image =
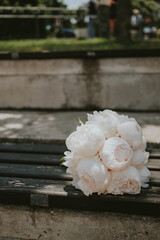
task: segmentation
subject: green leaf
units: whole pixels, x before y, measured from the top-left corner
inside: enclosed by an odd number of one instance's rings
[[[64,155],[60,160],[61,163],[65,162],[65,160]]]
[[[60,166],[62,166],[65,161],[64,155],[60,160]]]
[[[84,124],[80,118],[81,117],[78,117],[78,121],[80,125],[80,126],[84,125]]]

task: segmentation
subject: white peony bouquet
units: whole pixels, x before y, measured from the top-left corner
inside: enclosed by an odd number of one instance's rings
[[[140,126],[134,118],[129,118],[128,116],[120,115],[110,110],[99,111],[92,114],[88,114],[88,120],[85,124],[81,123],[81,126],[77,127],[76,131],[71,134],[66,140],[66,146],[71,151],[65,151],[64,164],[67,168],[67,173],[71,174],[73,178],[72,185],[79,189],[87,196],[96,192],[99,194],[122,194],[126,193],[131,194],[136,194],[140,193],[141,187],[147,187],[149,181],[150,173],[146,166],[149,157],[149,153],[145,151],[146,146],[146,142]]]

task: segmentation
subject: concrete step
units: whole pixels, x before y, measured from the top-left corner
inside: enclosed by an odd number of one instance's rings
[[[0,110],[0,140],[3,141],[5,140],[10,141],[30,141],[51,142],[56,140],[60,141],[64,141],[71,132],[75,131],[76,127],[78,124],[78,116],[82,121],[86,121],[87,111],[55,111],[49,112],[45,111],[6,111]],[[148,112],[144,113],[138,112],[119,112],[121,113],[129,115],[130,117],[134,117],[142,127],[143,133],[146,138],[148,143],[160,144],[160,113],[154,112]]]
[[[156,217],[124,214],[104,212],[78,211],[74,210],[60,209],[56,209],[32,208],[21,206],[10,206],[0,205],[0,214],[2,221],[0,225],[0,240],[44,240],[51,240],[55,239],[66,240],[82,240],[80,239],[87,240],[98,240],[96,239],[104,240],[104,239],[121,240],[131,239],[136,240],[158,240],[160,235],[160,231],[159,224],[160,218]]]

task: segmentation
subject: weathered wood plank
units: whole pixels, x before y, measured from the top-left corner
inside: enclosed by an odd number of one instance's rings
[[[52,195],[57,194],[58,191],[60,195],[63,191],[64,192],[63,188],[66,186],[71,186],[71,181],[54,180],[44,179],[25,178],[7,177],[0,177],[0,191],[15,191],[31,193],[54,194]]]
[[[1,143],[0,146],[0,152],[11,152],[16,153],[14,152],[29,153],[33,153],[50,154],[63,154],[67,149],[65,145],[61,144],[23,144],[5,143]]]
[[[160,172],[158,171],[151,171],[150,184],[152,186],[160,186]]]
[[[148,150],[150,154],[151,155],[149,157],[153,159],[157,158],[155,159],[160,159],[160,149],[148,149]]]
[[[17,177],[33,178],[46,179],[67,180],[71,180],[71,176],[65,172],[65,168],[61,166],[51,166],[35,165],[17,164],[7,164],[1,163],[0,166],[0,176]]]
[[[0,143],[0,152],[10,152],[30,153],[53,154],[63,154],[66,150],[67,152],[67,147],[63,144],[55,144],[57,143],[51,144],[41,144],[17,143]],[[150,158],[155,158],[160,159],[160,150],[158,149],[148,149],[146,150],[150,152]]]
[[[149,169],[151,170],[150,187],[146,189],[143,189],[139,195],[124,195],[120,196],[106,195],[101,195],[93,194],[93,196],[87,197],[80,191],[71,186],[71,176],[64,171],[66,171],[65,167],[59,166],[59,160],[66,149],[65,145],[55,144],[22,144],[4,143],[0,145],[0,194],[1,196],[0,201],[4,200],[12,202],[12,197],[17,202],[26,201],[27,205],[31,194],[45,194],[49,196],[51,207],[68,207],[80,209],[82,208],[94,210],[95,207],[98,210],[103,209],[111,211],[113,205],[117,212],[122,207],[123,211],[129,212],[131,208],[138,212],[138,213],[147,206],[149,206],[144,204],[150,204],[151,208],[149,209],[157,214],[157,206],[160,206],[160,154],[159,150],[150,150],[150,158],[148,164]]]
[[[47,165],[60,165],[60,160],[63,155],[55,154],[43,154],[19,153],[0,153],[0,163],[10,163],[27,164],[37,164],[42,165],[40,164]],[[159,159],[149,159],[148,166],[150,170],[160,170],[160,163]]]
[[[157,170],[158,171],[159,170],[160,172],[160,159],[149,159],[147,166],[150,170]]]
[[[30,178],[36,178],[43,179],[43,178],[47,179],[51,179],[56,180],[54,179],[65,180],[70,180],[72,179],[70,175],[66,173],[66,168],[62,166],[52,166],[38,165],[18,164],[12,164],[0,163],[0,175],[3,176],[21,177]],[[160,176],[159,171],[151,171],[151,175],[150,184],[153,186],[160,186]]]
[[[26,144],[18,143],[0,143],[0,152],[9,153],[28,153],[35,154],[33,153],[42,154],[59,154],[63,155],[66,150],[67,152],[67,147],[63,144],[34,144],[24,143]],[[148,150],[150,153],[150,158],[153,159],[160,159],[160,150],[158,149],[148,149]]]
[[[37,164],[42,165],[40,164],[47,165],[60,165],[60,160],[63,155],[55,154],[42,154],[20,153],[0,153],[0,163],[10,163],[33,164]]]
[[[52,196],[57,196],[66,197],[71,196],[76,197],[75,200],[78,199],[77,200],[82,198],[86,200],[86,201],[90,199],[91,198],[95,198],[93,199],[99,198],[105,200],[120,201],[127,202],[125,201],[134,202],[140,202],[145,203],[160,204],[160,200],[159,196],[160,192],[160,187],[155,187],[147,189],[142,189],[141,193],[137,195],[119,195],[115,196],[110,194],[106,195],[101,195],[99,196],[96,194],[91,195],[93,196],[87,197],[80,191],[71,186],[70,182],[58,181],[54,181],[42,179],[39,180],[37,179],[12,178],[0,177],[0,192],[4,191],[10,193],[33,193],[46,194]]]

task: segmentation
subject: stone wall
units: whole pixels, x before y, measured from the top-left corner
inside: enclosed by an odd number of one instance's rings
[[[0,108],[17,108],[62,109],[74,109],[97,108],[107,108],[127,110],[160,110],[160,96],[159,92],[160,88],[160,58],[132,58],[94,59],[64,59],[42,60],[8,60],[0,61]]]

